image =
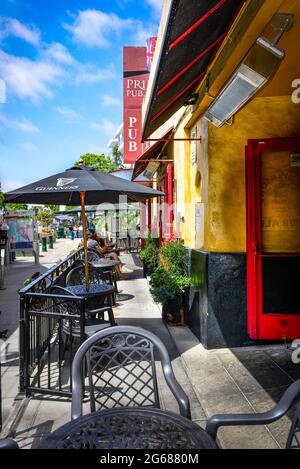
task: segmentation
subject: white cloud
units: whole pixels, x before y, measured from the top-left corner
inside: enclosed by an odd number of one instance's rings
[[[34,46],[39,46],[41,37],[40,31],[36,27],[32,26],[30,27],[25,25],[16,19],[10,18],[0,17],[0,39],[11,36],[17,37]]]
[[[145,46],[148,38],[152,37],[157,35],[157,31],[158,27],[156,24],[148,24],[146,25],[140,21],[137,21],[136,24],[135,33],[132,39],[129,43],[129,45],[135,45],[139,46],[143,45]]]
[[[98,123],[95,122],[91,123],[91,128],[95,130],[105,134],[106,136],[111,137],[115,132],[117,128],[116,124],[108,120],[103,120],[102,122]]]
[[[77,121],[82,119],[82,116],[73,110],[67,107],[63,106],[60,106],[56,108],[56,111],[67,120],[70,121]]]
[[[60,63],[65,65],[76,66],[78,63],[73,57],[65,46],[59,43],[56,42],[51,44],[43,51],[42,56],[43,56],[48,59],[53,60]]]
[[[116,107],[121,106],[122,103],[120,99],[117,97],[109,95],[104,95],[102,98],[102,102],[105,107]]]
[[[74,82],[78,85],[85,84],[93,84],[108,80],[112,80],[112,79],[116,78],[114,70],[111,68],[101,69],[96,66],[91,65],[87,64],[88,65],[82,65],[79,67],[77,75]]]
[[[30,121],[24,118],[23,118],[19,120],[9,119],[3,115],[0,115],[0,122],[4,127],[14,129],[21,131],[25,133],[34,134],[39,132],[39,130],[37,126],[36,126]]]
[[[0,50],[0,65],[1,75],[5,82],[9,90],[21,98],[30,98],[34,100],[38,100],[42,97],[52,97],[52,85],[57,84],[59,79],[61,79],[65,74],[64,70],[58,65],[43,59],[32,60],[27,58],[10,55]]]
[[[38,149],[37,146],[29,142],[24,142],[26,143],[18,143],[17,146],[19,148],[22,150],[27,151],[36,151]]]
[[[84,45],[89,48],[102,47],[106,47],[112,44],[115,39],[115,36],[125,32],[135,33],[137,28],[143,24],[139,21],[131,18],[127,19],[123,19],[112,13],[107,13],[97,10],[85,10],[79,12],[72,25],[64,24],[65,29],[71,32],[73,37],[73,41]]]
[[[82,63],[75,59],[68,49],[62,44],[58,42],[54,42],[50,44],[42,43],[39,31],[34,27],[29,28],[20,23],[18,20],[4,18],[0,16],[0,39],[9,35],[17,35],[32,44],[37,46],[37,54],[36,58],[30,58],[9,54],[0,49],[0,75],[6,86],[8,96],[14,94],[23,99],[29,99],[36,102],[44,98],[50,98],[52,97],[56,87],[66,83],[73,85],[90,85],[117,78],[116,77],[114,66],[102,68],[90,63]],[[117,24],[113,23],[111,30],[118,29],[121,23],[126,23],[128,20],[120,20]],[[111,20],[118,20],[117,15],[112,15]],[[75,115],[69,114],[69,118],[75,118]],[[84,22],[86,17],[80,19]],[[2,25],[6,27],[1,31]],[[98,27],[100,26],[98,17]],[[107,15],[103,14],[105,19]]]

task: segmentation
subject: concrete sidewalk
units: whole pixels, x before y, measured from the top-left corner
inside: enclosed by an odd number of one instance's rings
[[[128,324],[144,327],[159,336],[165,344],[169,352],[176,377],[186,392],[190,400],[193,420],[204,427],[207,419],[217,413],[250,413],[261,412],[271,409],[279,400],[284,392],[291,383],[300,378],[300,367],[292,363],[291,351],[282,346],[269,346],[206,351],[188,328],[166,327],[161,318],[159,306],[153,302],[147,280],[143,278],[141,265],[137,255],[123,255],[122,260],[132,272],[125,275],[125,279],[118,282],[119,292],[114,313],[118,325]],[[16,426],[13,436],[22,448],[36,448],[45,436],[70,420],[70,400],[43,395],[34,397],[26,401],[27,405],[20,421]],[[285,446],[291,419],[287,417],[269,426],[225,428],[219,432],[219,443],[221,447],[241,449],[258,448],[279,449]],[[178,413],[177,403],[167,386],[159,368],[158,376],[159,394],[162,407]]]
[[[272,409],[279,401],[286,389],[296,380],[300,379],[300,366],[292,363],[292,350],[288,349],[282,345],[246,347],[242,348],[213,350],[207,351],[188,328],[172,328],[170,331],[180,353],[186,371],[196,395],[200,402],[206,418],[210,417],[215,414],[242,413],[260,413]],[[269,426],[235,427],[228,427],[220,430],[218,434],[220,447],[228,449],[275,449],[284,448],[286,443],[291,421],[289,417],[285,417]],[[292,417],[294,408],[290,413]]]
[[[4,285],[5,289],[0,291],[0,331],[8,330],[8,340],[6,340],[2,352],[1,362],[2,396],[2,411],[3,427],[4,431],[9,415],[14,414],[16,405],[15,398],[18,392],[19,374],[19,365],[18,361],[19,351],[19,337],[18,333],[19,317],[19,299],[17,291],[22,287],[24,281],[32,276],[36,272],[44,272],[54,265],[58,260],[66,257],[72,249],[77,248],[80,240],[59,239],[54,245],[54,249],[40,255],[40,265],[35,265],[33,257],[19,257],[11,264],[5,268],[5,280]]]

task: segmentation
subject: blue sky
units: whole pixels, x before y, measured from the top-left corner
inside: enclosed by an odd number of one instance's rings
[[[0,105],[0,179],[3,190],[7,191],[70,167],[84,152],[108,152],[107,144],[122,120],[122,45],[146,45],[146,38],[157,33],[163,0],[0,0],[0,79],[5,81],[7,90],[6,103]]]

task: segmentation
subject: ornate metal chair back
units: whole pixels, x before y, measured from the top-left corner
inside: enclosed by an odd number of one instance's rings
[[[80,416],[82,412],[82,400],[83,392],[81,367],[85,358],[87,364],[91,411],[116,407],[143,406],[160,408],[154,351],[157,350],[161,363],[164,376],[179,405],[180,413],[186,417],[190,418],[190,410],[188,398],[183,390],[176,380],[167,350],[161,340],[153,334],[141,328],[125,326],[118,326],[96,333],[81,345],[74,358],[72,371],[73,381],[72,406],[72,419]]]
[[[50,288],[49,293],[52,295],[58,295],[52,299],[54,311],[66,316],[62,323],[63,323],[62,329],[65,334],[75,336],[80,336],[80,321],[78,318],[81,314],[81,310],[79,302],[74,299],[74,301],[71,299],[65,299],[62,297],[66,296],[70,297],[74,295],[64,288],[59,286],[54,286]],[[77,316],[76,319],[72,319],[72,316]]]
[[[88,260],[88,262],[98,262],[103,256],[96,250],[89,248],[87,252]]]
[[[85,271],[84,266],[78,266],[68,273],[66,280],[66,285],[68,286],[81,285],[85,283]],[[96,269],[91,266],[89,266],[89,280],[90,284],[97,284],[106,283],[107,281],[106,277],[105,276],[100,270]]]

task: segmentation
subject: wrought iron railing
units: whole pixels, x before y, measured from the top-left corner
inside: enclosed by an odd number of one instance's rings
[[[52,287],[65,285],[65,279],[67,274],[82,257],[83,250],[79,250],[45,273],[26,287],[19,291],[20,303],[20,394],[30,395],[34,393],[49,394],[71,397],[71,369],[72,359],[75,353],[75,339],[80,343],[84,340],[84,322],[85,300],[81,298],[51,293]]]

